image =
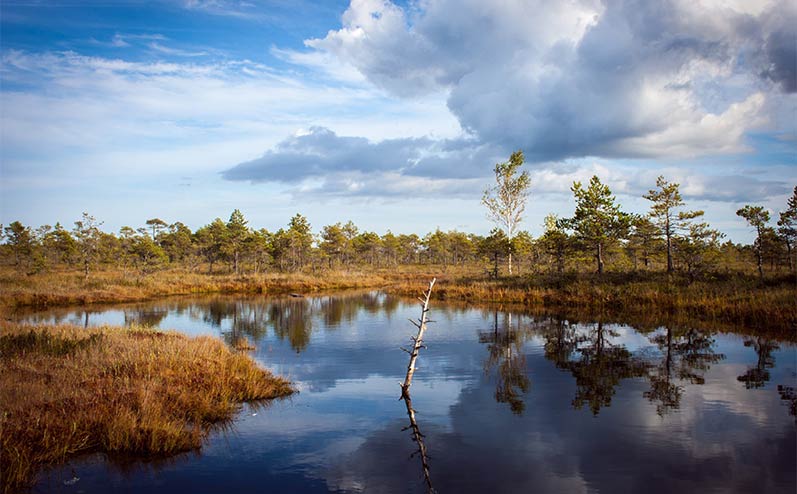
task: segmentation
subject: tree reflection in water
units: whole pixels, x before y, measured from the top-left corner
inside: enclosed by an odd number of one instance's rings
[[[168,307],[155,307],[153,308],[140,308],[124,311],[124,322],[125,326],[130,326],[134,324],[144,326],[157,327],[169,313]]]
[[[610,406],[616,388],[623,379],[645,376],[648,365],[641,359],[636,357],[623,345],[612,344],[609,338],[619,336],[617,332],[606,328],[601,320],[583,334],[562,319],[550,321],[545,326],[543,331],[545,355],[548,359],[554,361],[558,368],[569,371],[575,379],[577,389],[572,402],[573,408],[580,409],[587,405],[594,415],[598,415],[600,408]]]
[[[313,325],[313,320],[308,301],[303,298],[294,298],[272,303],[269,308],[270,320],[275,334],[281,339],[287,338],[292,348],[298,353],[304,350],[309,343]]]
[[[782,400],[783,400],[788,404],[789,408],[789,414],[796,417],[797,421],[797,391],[794,387],[786,385],[778,385],[777,388],[779,394]]]
[[[479,341],[488,345],[488,356],[484,366],[485,372],[489,373],[492,368],[497,368],[495,398],[498,403],[508,403],[512,412],[516,414],[522,414],[525,409],[523,394],[529,391],[530,381],[525,372],[526,362],[525,356],[522,351],[523,344],[529,333],[527,329],[521,329],[518,321],[517,327],[513,329],[511,312],[504,314],[502,327],[499,331],[498,309],[494,313],[494,323],[492,331],[480,332]]]
[[[299,354],[309,345],[313,330],[319,326],[329,330],[334,330],[342,324],[348,324],[355,320],[361,311],[372,313],[383,312],[388,316],[397,310],[400,304],[399,300],[377,292],[368,292],[349,295],[307,298],[299,297],[264,299],[243,299],[219,297],[203,305],[195,305],[189,308],[190,316],[218,328],[226,342],[233,346],[249,337],[253,338],[256,342],[265,337],[270,328],[279,339],[287,339],[293,349]]]
[[[774,358],[771,353],[779,348],[778,342],[762,337],[745,338],[744,347],[753,347],[757,355],[757,362],[755,367],[751,367],[742,375],[737,377],[737,380],[744,383],[747,389],[753,389],[763,387],[770,379],[769,369],[773,368],[775,364]]]
[[[575,396],[572,402],[574,408],[579,409],[587,405],[594,415],[598,415],[601,408],[610,406],[612,397],[615,393],[615,389],[623,379],[645,376],[647,365],[644,361],[633,356],[629,350],[623,345],[613,345],[608,338],[620,336],[617,332],[606,328],[600,320],[588,334],[584,346],[579,345],[575,353],[580,357],[576,360],[568,361],[565,366],[575,378],[577,387]]]
[[[577,332],[576,325],[571,324],[563,318],[558,317],[551,318],[543,322],[541,331],[545,341],[543,348],[547,359],[554,362],[558,368],[562,368],[566,369],[571,356],[578,348],[578,344],[586,339]]]
[[[662,355],[660,363],[651,369],[648,378],[650,385],[650,389],[644,393],[645,397],[656,404],[658,414],[663,415],[674,409],[678,409],[684,388],[673,380],[685,381],[691,384],[705,384],[704,373],[709,370],[710,365],[723,360],[726,356],[714,352],[713,348],[715,341],[711,336],[692,329],[676,337],[671,328],[667,326],[665,334],[658,334],[650,338],[651,342],[657,345]]]
[[[746,389],[755,389],[763,387],[770,379],[770,369],[775,367],[775,359],[772,353],[781,347],[776,341],[761,336],[745,338],[744,346],[753,348],[757,356],[757,361],[755,367],[749,367],[747,371],[742,375],[737,377],[737,380],[745,384]],[[790,415],[795,416],[797,421],[797,392],[794,386],[781,384],[777,384],[777,391],[781,399],[786,402]]]
[[[616,331],[605,328],[603,322],[599,321],[586,333],[577,329],[585,326],[567,323],[563,318],[551,318],[541,324],[546,358],[554,362],[558,368],[569,371],[576,380],[577,389],[572,404],[577,409],[587,405],[595,416],[601,408],[610,405],[616,388],[624,379],[645,377],[651,386],[643,395],[656,405],[658,414],[663,415],[673,409],[679,408],[684,389],[680,383],[701,384],[705,382],[704,374],[712,364],[723,360],[725,356],[712,350],[715,342],[711,336],[692,329],[676,335],[670,327],[664,333],[651,336],[650,341],[656,345],[661,353],[661,361],[654,362],[642,352],[635,355],[623,345],[615,345],[609,340],[620,335]]]
[[[405,403],[407,412],[410,422],[409,426],[403,428],[402,432],[409,430],[412,432],[412,440],[418,445],[418,449],[410,457],[418,456],[421,462],[425,485],[428,493],[432,493],[436,492],[433,487],[430,474],[429,458],[424,440],[425,436],[421,432],[416,420],[415,414],[409,390],[402,395],[402,398]]]

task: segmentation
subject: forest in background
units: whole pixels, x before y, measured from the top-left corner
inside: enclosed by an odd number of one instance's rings
[[[445,271],[463,268],[492,279],[506,274],[506,258],[513,258],[514,274],[559,274],[604,271],[631,273],[664,271],[681,273],[691,281],[710,278],[712,274],[737,272],[782,275],[796,270],[794,246],[797,235],[797,187],[774,223],[765,208],[751,205],[737,211],[757,234],[750,246],[723,240],[724,235],[701,220],[702,211],[684,211],[677,184],[671,184],[660,178],[656,188],[644,197],[653,203],[646,214],[624,213],[608,188],[594,176],[587,188],[575,182],[573,190],[577,206],[573,217],[561,218],[549,214],[544,220],[545,232],[535,239],[526,231],[513,232],[497,227],[487,236],[453,230],[436,230],[425,235],[363,232],[352,222],[328,224],[315,233],[307,218],[296,213],[285,227],[273,232],[252,227],[240,210],[233,210],[227,221],[218,218],[194,231],[179,221],[170,223],[153,217],[137,227],[125,226],[117,233],[102,231],[102,221],[85,212],[69,229],[58,223],[33,227],[16,221],[2,228],[4,241],[0,248],[0,261],[20,275],[79,269],[87,279],[94,271],[113,269],[138,277],[167,269],[178,269],[196,273],[254,275],[268,272],[317,274],[332,270],[373,269],[409,266],[434,266]]]

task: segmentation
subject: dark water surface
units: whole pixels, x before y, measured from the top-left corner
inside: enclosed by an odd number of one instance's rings
[[[414,329],[407,319],[419,317],[418,304],[372,292],[308,298],[271,299],[219,297],[169,300],[108,308],[87,314],[80,309],[25,315],[25,320],[96,325],[144,323],[187,333],[217,335],[229,342],[245,337],[258,348],[250,353],[267,368],[294,381],[301,393],[263,408],[245,406],[231,427],[214,433],[201,451],[158,462],[108,460],[101,454],[81,458],[43,473],[33,492],[190,492],[424,492],[428,489],[423,467],[426,463],[431,484],[439,493],[559,492],[781,492],[793,494],[797,488],[797,429],[794,421],[797,356],[795,345],[758,336],[713,333],[685,327],[638,330],[630,326],[598,322],[580,323],[495,309],[464,308],[433,301],[430,325],[411,391],[415,420],[411,423],[405,402],[398,400],[408,358],[400,347],[409,345]],[[75,476],[81,480],[66,485]]]

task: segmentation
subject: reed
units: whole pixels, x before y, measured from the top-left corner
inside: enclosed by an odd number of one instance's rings
[[[30,484],[40,466],[62,462],[73,455],[93,451],[103,451],[111,455],[163,456],[198,448],[213,426],[231,420],[241,402],[282,397],[293,392],[290,383],[262,369],[246,354],[229,350],[220,340],[208,337],[190,338],[174,332],[162,332],[142,327],[121,328],[115,327],[86,328],[69,326],[32,326],[0,322],[0,401],[4,408],[0,420],[0,465],[3,492],[10,492]]]

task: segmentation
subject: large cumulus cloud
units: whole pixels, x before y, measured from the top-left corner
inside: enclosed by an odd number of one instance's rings
[[[766,93],[795,91],[795,31],[797,8],[792,2],[728,2],[669,0],[574,0],[567,2],[512,0],[497,3],[478,0],[426,0],[404,9],[387,0],[354,0],[342,18],[342,28],[306,42],[309,47],[332,54],[355,67],[373,83],[403,98],[435,91],[449,91],[448,106],[464,128],[485,141],[523,148],[535,160],[593,155],[607,157],[671,157],[742,151],[744,132],[764,123],[761,113]]]
[[[421,0],[402,7],[387,0],[353,0],[341,19],[341,27],[305,43],[310,52],[285,58],[299,62],[311,54],[340,62],[335,70],[355,70],[367,81],[399,100],[412,101],[440,94],[464,131],[460,139],[404,138],[374,142],[318,127],[286,139],[259,158],[239,164],[224,173],[225,179],[287,183],[303,194],[393,196],[432,193],[478,197],[495,164],[516,149],[522,149],[531,165],[534,192],[568,193],[571,181],[597,173],[620,193],[639,196],[655,184],[657,159],[667,168],[668,177],[679,180],[690,197],[716,201],[760,200],[790,191],[793,176],[752,178],[742,165],[731,170],[705,169],[705,157],[755,152],[750,132],[765,133],[789,144],[794,132],[784,126],[781,115],[797,103],[795,65],[797,4],[782,1],[648,0],[573,0],[553,3],[542,0]],[[628,163],[607,167],[607,162],[618,159],[654,162],[647,168]],[[682,158],[703,160],[678,168],[671,165]]]

